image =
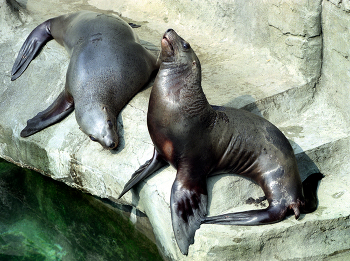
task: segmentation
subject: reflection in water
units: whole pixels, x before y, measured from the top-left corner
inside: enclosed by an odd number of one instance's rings
[[[64,184],[53,180],[35,172],[23,169],[0,159],[0,260],[33,260],[37,261],[44,260],[143,260],[161,260],[156,247],[152,242],[139,232],[135,230],[132,224],[124,217],[111,208],[103,204],[91,196],[71,188]]]

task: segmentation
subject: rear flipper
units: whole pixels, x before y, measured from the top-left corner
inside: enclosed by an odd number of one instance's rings
[[[25,70],[33,59],[39,54],[45,44],[49,41],[53,39],[50,30],[50,20],[48,20],[36,27],[29,35],[22,46],[16,59],[12,69],[11,76],[12,81],[16,80]]]
[[[202,223],[211,224],[234,225],[256,225],[269,224],[277,222],[283,220],[287,214],[288,207],[283,205],[277,205],[273,206],[269,206],[268,208],[260,210],[254,210],[242,212],[230,213],[217,216],[207,217],[205,219]],[[305,203],[298,202],[298,204],[293,204],[289,207],[294,211],[296,219],[300,216],[300,212],[305,213],[309,213],[314,211],[317,207],[317,191],[318,181],[322,179],[323,175],[320,173],[316,173],[311,175],[302,183],[304,195]]]
[[[203,182],[202,186],[198,183],[196,184],[189,179],[182,182],[177,178],[182,175],[178,173],[172,187],[170,200],[172,223],[174,233],[177,244],[182,254],[187,255],[188,253],[189,245],[194,243],[194,238],[196,230],[199,228],[202,221],[207,214],[207,197],[206,182]]]
[[[21,137],[27,137],[35,133],[40,131],[45,128],[58,122],[70,114],[74,109],[74,101],[72,96],[64,91],[63,91],[53,103],[45,110],[39,113],[33,118],[27,121],[27,125],[21,132]]]
[[[231,213],[215,216],[210,217],[206,217],[202,224],[211,224],[234,225],[259,225],[275,223],[283,219],[287,212],[287,207],[279,205],[271,207],[265,209],[257,210],[253,210],[241,212]]]
[[[131,178],[125,185],[123,190],[118,198],[119,199],[127,192],[141,181],[145,179],[153,173],[163,167],[169,165],[161,156],[156,149],[154,149],[154,153],[152,159],[148,160],[146,163],[139,167],[139,169],[133,174]]]

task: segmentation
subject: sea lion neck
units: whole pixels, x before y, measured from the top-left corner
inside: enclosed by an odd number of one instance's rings
[[[176,34],[171,28],[164,35],[161,44],[161,64],[152,91],[150,99],[148,114],[152,115],[151,119],[156,121],[160,120],[169,119],[169,115],[173,116],[172,120],[177,122],[190,120],[196,122],[195,118],[199,119],[208,118],[207,115],[211,115],[210,111],[212,110],[201,87],[201,68],[199,60],[189,43]]]
[[[172,63],[163,63],[160,68],[153,87],[151,97],[153,103],[164,103],[166,100],[168,104],[165,109],[170,109],[169,107],[175,106],[179,112],[188,114],[188,116],[192,117],[198,114],[202,114],[211,109],[201,86],[200,71],[195,73],[193,72],[192,68],[189,68],[183,65],[177,66],[173,61]],[[156,97],[164,97],[163,99],[159,99]]]

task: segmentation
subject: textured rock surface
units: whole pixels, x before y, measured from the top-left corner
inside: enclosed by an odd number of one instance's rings
[[[137,2],[116,0],[63,1],[57,2],[52,0],[20,1],[22,8],[15,2],[1,0],[0,43],[2,84],[0,88],[0,156],[21,166],[35,169],[44,174],[78,189],[114,201],[117,205],[134,205],[129,217],[150,236],[152,226],[158,247],[165,258],[171,260],[321,260],[340,260],[350,256],[350,209],[348,205],[350,198],[350,185],[348,148],[350,144],[349,125],[349,57],[350,34],[348,28],[350,18],[348,1],[252,1],[236,1],[186,0],[179,2],[163,0]],[[184,38],[189,41],[199,57],[203,70],[203,88],[211,104],[245,108],[263,116],[278,126],[290,140],[296,153],[302,178],[319,169],[325,176],[318,189],[319,207],[313,214],[303,215],[298,221],[291,217],[278,224],[254,227],[203,225],[196,233],[194,245],[190,247],[188,257],[182,256],[176,245],[171,226],[169,205],[171,185],[175,176],[175,170],[170,167],[158,172],[120,200],[116,200],[125,183],[139,166],[151,157],[153,148],[146,126],[146,116],[150,87],[143,90],[124,109],[118,122],[122,125],[123,144],[117,152],[104,151],[100,145],[92,142],[80,131],[73,114],[60,123],[26,139],[20,138],[19,134],[28,119],[51,104],[64,86],[65,74],[69,59],[64,49],[52,40],[18,80],[10,83],[10,72],[17,53],[26,37],[35,26],[51,17],[81,9],[98,10],[111,10],[122,15],[126,20],[142,25],[137,31],[143,44],[155,52],[159,49],[160,38],[166,29],[173,28]],[[260,188],[245,179],[228,175],[224,175],[209,179],[209,215],[255,208],[244,203],[250,197],[256,198],[262,195]],[[148,216],[151,225],[141,217],[139,210]]]

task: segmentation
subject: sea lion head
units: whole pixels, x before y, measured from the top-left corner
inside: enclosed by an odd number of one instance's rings
[[[109,109],[107,106],[95,106],[97,107],[90,108],[80,112],[76,107],[76,118],[81,129],[84,133],[88,135],[91,140],[95,142],[99,142],[104,148],[109,149],[114,149],[118,146],[119,140],[118,136],[116,116]]]
[[[160,58],[162,62],[162,68],[170,68],[174,69],[176,66],[179,70],[191,72],[192,75],[200,78],[201,69],[199,60],[194,51],[191,47],[189,43],[182,38],[172,29],[168,29],[163,36],[161,43],[161,49]]]

